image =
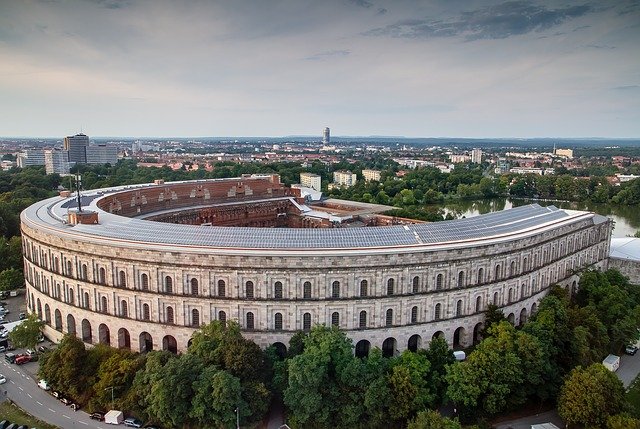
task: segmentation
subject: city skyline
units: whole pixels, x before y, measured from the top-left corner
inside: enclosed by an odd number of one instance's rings
[[[15,2],[0,0],[0,95],[4,102],[0,107],[0,136],[65,136],[83,129],[96,136],[258,136],[321,135],[325,125],[337,136],[465,137],[472,138],[597,137],[632,138],[640,136],[640,4],[628,0],[605,5],[595,2],[548,2],[516,1],[434,2],[353,0],[316,3],[303,1],[235,2],[167,2],[99,0],[93,1],[39,1]]]

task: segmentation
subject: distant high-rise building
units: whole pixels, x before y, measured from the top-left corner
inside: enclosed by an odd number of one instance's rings
[[[325,127],[323,131],[323,138],[322,142],[325,144],[326,144],[330,143],[330,129],[329,127]]]
[[[64,149],[68,155],[68,159],[69,163],[73,164],[80,163],[87,163],[86,149],[89,144],[89,137],[86,135],[81,133],[73,136],[68,136],[64,138]]]
[[[97,145],[90,145],[86,147],[86,164],[116,164],[118,160],[118,148],[114,145],[99,144]]]
[[[482,162],[482,150],[478,148],[474,148],[471,153],[471,162],[474,163],[481,164]]]
[[[35,149],[28,149],[18,154],[17,159],[17,163],[18,167],[23,168],[28,166],[41,165],[45,165],[45,159],[43,150]]]
[[[305,187],[311,188],[317,191],[321,191],[321,176],[312,173],[304,172],[300,174],[300,184]]]
[[[373,181],[378,181],[378,183],[381,179],[381,171],[379,170],[365,169],[361,171],[366,182]]]
[[[69,163],[67,157],[67,152],[62,150],[58,148],[59,149],[49,149],[44,151],[45,169],[47,174],[51,174],[55,173],[60,174],[69,174]]]
[[[342,170],[338,170],[333,173],[334,181],[335,184],[348,187],[355,185],[358,176],[350,171]]]

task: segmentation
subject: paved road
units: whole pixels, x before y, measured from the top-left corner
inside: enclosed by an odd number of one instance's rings
[[[626,355],[622,354],[620,365],[616,373],[619,379],[623,382],[625,389],[628,388],[633,381],[640,373],[640,351],[633,356]]]
[[[97,428],[101,429],[114,428],[114,426],[90,419],[88,414],[82,411],[74,412],[71,408],[66,406],[45,391],[37,387],[35,379],[25,367],[7,363],[2,355],[2,360],[0,364],[0,373],[7,377],[7,383],[0,386],[0,399],[4,400],[6,398],[13,400],[20,407],[30,414],[39,419],[64,429],[73,428]],[[37,363],[29,363],[28,365],[37,366]]]

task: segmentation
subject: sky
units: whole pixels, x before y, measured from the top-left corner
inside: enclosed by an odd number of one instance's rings
[[[193,0],[0,0],[0,136],[60,137],[82,131],[91,136],[261,136],[320,135],[327,125],[334,135],[355,136],[460,137],[640,137],[640,0],[588,1],[390,0]]]

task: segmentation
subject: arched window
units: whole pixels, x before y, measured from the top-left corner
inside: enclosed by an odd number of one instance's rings
[[[311,284],[309,281],[305,281],[303,285],[303,298],[306,299],[311,299]]]
[[[71,261],[69,260],[67,260],[66,265],[66,275],[70,277],[73,275],[73,266]]]
[[[169,305],[166,309],[166,322],[169,324],[174,324],[175,322],[174,309],[170,306]]]
[[[524,257],[523,262],[523,271],[528,271],[529,267],[528,266],[528,258],[526,257]]]
[[[497,292],[495,292],[493,298],[493,305],[499,306],[499,293]]]
[[[462,316],[462,307],[463,303],[462,300],[458,300],[456,304],[456,315],[457,317]]]
[[[122,287],[126,287],[126,275],[125,271],[121,270],[120,272],[119,270],[119,286]]]
[[[509,288],[508,293],[508,303],[512,303],[513,299],[513,289],[511,288]]]
[[[520,296],[527,296],[528,294],[528,288],[527,284],[523,283],[522,283],[521,287],[522,295]]]
[[[192,278],[190,281],[191,296],[192,295],[194,295],[195,296],[199,294],[199,283],[197,279],[196,278]]]
[[[143,320],[147,320],[146,321],[150,320],[150,309],[149,305],[145,303],[144,305],[143,303]]]
[[[106,271],[104,267],[100,267],[99,272],[99,278],[98,280],[100,284],[106,284]]]
[[[515,276],[516,274],[516,265],[515,261],[512,261],[510,265],[510,276]]]
[[[311,314],[309,313],[304,313],[303,316],[303,330],[305,331],[309,331],[311,328]]]
[[[412,284],[412,292],[414,293],[418,293],[419,291],[420,282],[420,278],[417,276],[416,275],[413,279]]]
[[[88,269],[86,264],[82,264],[81,271],[81,276],[82,280],[88,280]]]
[[[464,271],[460,271],[458,274],[457,285],[459,287],[464,287],[464,278],[465,276]]]
[[[282,299],[283,297],[283,286],[281,282],[280,281],[276,281],[274,285],[274,298],[277,299]]]
[[[219,311],[218,314],[218,320],[222,322],[224,324],[226,324],[227,319],[226,312],[224,311]]]
[[[480,312],[482,309],[482,297],[480,296],[479,295],[476,299],[476,303],[475,310],[476,312]]]
[[[340,282],[336,281],[335,280],[332,284],[332,298],[339,298],[340,296]]]
[[[387,309],[386,313],[385,322],[386,326],[389,327],[393,325],[393,310],[391,309]]]
[[[436,278],[436,290],[441,290],[443,287],[443,276],[442,274],[438,274]]]
[[[165,279],[165,292],[168,293],[172,293],[172,279],[170,276],[166,276]]]
[[[247,281],[245,285],[245,294],[246,298],[253,299],[254,297],[254,285],[252,281]]]
[[[366,328],[367,326],[367,312],[365,311],[361,311],[359,314],[359,327],[362,328]]]
[[[85,292],[83,296],[84,298],[83,303],[83,307],[86,308],[90,308],[89,293],[87,292]]]
[[[331,316],[331,324],[334,326],[339,327],[339,313],[337,312],[333,312]]]
[[[531,280],[532,292],[536,292],[536,279],[534,278]]]
[[[120,310],[121,314],[121,317],[128,317],[128,305],[126,300],[121,300]]]
[[[225,297],[226,293],[226,284],[224,280],[219,280],[218,283],[218,296],[221,297]]]
[[[499,264],[495,266],[495,274],[494,272],[495,277],[494,278],[496,281],[500,279],[501,275],[501,267]]]
[[[477,278],[477,282],[478,284],[482,284],[484,281],[484,272],[483,268],[479,268],[478,271]]]
[[[283,325],[282,314],[280,313],[275,313],[274,318],[274,329],[279,331],[283,329]]]
[[[411,323],[417,323],[418,321],[418,308],[417,306],[413,306],[411,310]]]
[[[67,302],[71,304],[72,305],[74,305],[74,293],[73,288],[69,288],[68,294],[68,298]]]
[[[254,315],[252,312],[248,312],[246,315],[246,329],[251,330],[253,330],[255,325],[254,319]]]
[[[361,280],[360,285],[360,295],[361,297],[365,297],[368,296],[368,281],[366,280]]]
[[[395,282],[393,278],[389,278],[387,282],[387,295],[392,295],[394,294],[394,290]]]
[[[197,309],[193,309],[191,313],[192,313],[192,326],[200,326],[200,321],[199,312]]]
[[[143,291],[148,291],[149,289],[149,279],[147,274],[143,273],[141,276],[141,287]]]
[[[436,320],[440,320],[441,318],[441,304],[439,303],[437,304],[436,304],[434,312],[434,319]]]
[[[53,268],[56,273],[58,273],[60,271],[59,266],[59,261],[58,257],[54,257],[54,261]]]

